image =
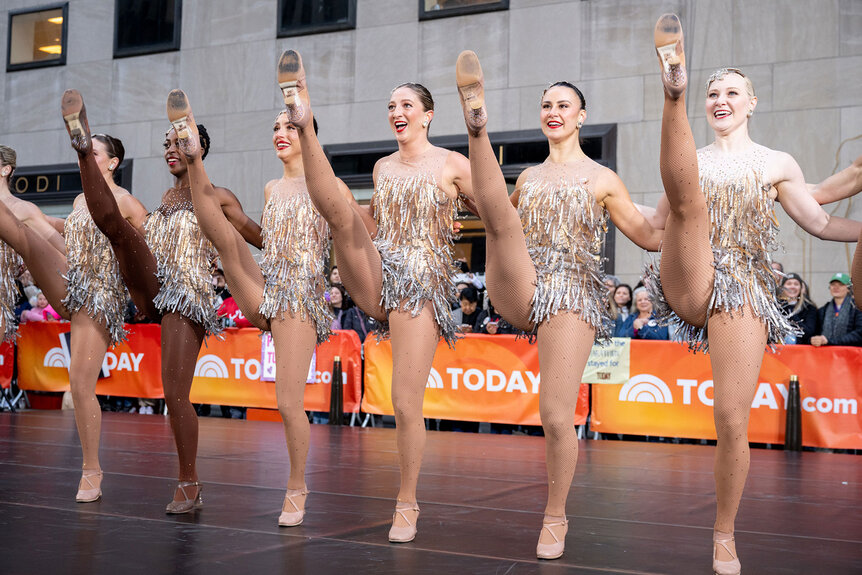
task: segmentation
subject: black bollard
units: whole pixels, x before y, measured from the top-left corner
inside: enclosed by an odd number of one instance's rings
[[[343,390],[342,369],[340,356],[335,356],[332,371],[331,392],[329,418],[329,425],[342,425],[343,415]]]
[[[800,388],[797,375],[791,375],[790,378],[787,404],[786,415],[785,441],[784,448],[787,451],[802,451],[801,407]]]

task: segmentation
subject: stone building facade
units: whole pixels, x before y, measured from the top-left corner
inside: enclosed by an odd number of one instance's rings
[[[275,62],[283,49],[296,48],[303,54],[324,145],[355,144],[392,140],[385,113],[390,90],[403,81],[418,81],[429,87],[438,102],[431,136],[465,136],[454,81],[454,63],[461,49],[474,49],[483,61],[494,133],[537,130],[539,95],[549,82],[565,78],[578,84],[587,98],[588,123],[616,126],[613,164],[636,202],[655,204],[662,189],[659,171],[659,143],[662,94],[652,42],[652,26],[661,12],[678,12],[683,22],[692,81],[688,105],[698,147],[709,143],[711,134],[704,116],[704,80],[716,67],[739,66],[752,78],[760,100],[750,128],[754,141],[793,154],[810,182],[818,182],[862,153],[862,110],[862,2],[858,0],[586,0],[510,0],[504,10],[420,21],[416,0],[356,0],[354,29],[277,38],[278,0],[184,0],[180,50],[114,59],[114,2],[107,0],[69,0],[66,65],[9,72],[0,67],[3,107],[0,117],[0,142],[18,150],[20,167],[74,163],[59,111],[60,94],[67,88],[78,88],[85,96],[92,128],[121,138],[133,163],[131,190],[152,210],[171,181],[162,157],[166,94],[177,86],[188,92],[198,121],[206,125],[214,141],[206,166],[214,182],[234,190],[251,216],[260,219],[265,182],[280,175],[281,167],[271,146],[271,126],[282,101],[274,80]],[[853,247],[825,242],[807,236],[778,209],[785,252],[774,257],[809,279],[816,302],[828,299],[827,280],[835,272],[848,270]],[[645,255],[618,233],[613,252],[614,272],[626,282],[636,283]],[[0,0],[0,38],[8,38],[9,12],[39,6],[41,0]],[[862,196],[828,208],[833,213],[862,219]],[[7,60],[7,42],[0,43],[3,61]],[[61,213],[68,204],[46,208]]]

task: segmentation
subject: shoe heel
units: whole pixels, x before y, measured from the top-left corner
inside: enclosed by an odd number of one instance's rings
[[[67,124],[69,131],[71,137],[79,136],[84,134],[83,126],[80,120],[80,113],[73,113],[63,117],[64,121]]]
[[[665,74],[669,74],[671,70],[671,66],[678,63],[678,57],[676,53],[676,48],[677,44],[675,41],[674,43],[656,47],[656,50],[661,61],[663,68]]]
[[[481,109],[484,105],[484,88],[482,83],[483,75],[480,63],[475,53],[471,51],[465,51],[460,54],[456,64],[456,81],[458,88],[461,93],[465,103],[473,110]]]
[[[301,68],[301,57],[295,50],[285,50],[279,60],[277,70],[277,82],[282,92],[285,104],[289,106],[301,106],[301,101],[299,95],[298,81]]]
[[[177,134],[178,139],[187,139],[191,137],[191,132],[189,129],[189,118],[188,120],[189,104],[186,95],[180,90],[172,90],[168,96],[167,107],[167,114],[170,122]]]

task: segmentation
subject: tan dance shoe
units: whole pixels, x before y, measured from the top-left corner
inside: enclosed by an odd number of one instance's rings
[[[277,82],[282,92],[288,120],[298,128],[303,128],[310,124],[311,118],[304,68],[300,54],[294,50],[285,50],[279,59],[277,67]]]
[[[393,518],[393,523],[389,532],[389,541],[395,543],[404,543],[409,542],[415,539],[417,532],[417,528],[418,516],[420,511],[417,502],[397,502]],[[395,523],[399,515],[406,524],[405,526],[396,526]],[[414,514],[409,512],[416,512]]]
[[[741,571],[741,565],[735,550],[734,537],[732,533],[725,533],[714,531],[713,536],[714,547],[713,560],[713,570],[715,575],[740,575]],[[722,560],[718,559],[720,549],[723,549],[731,559],[727,560]]]
[[[541,543],[541,540],[537,545],[537,558],[549,560],[561,557],[564,552],[568,521],[565,517],[546,516],[543,519],[542,532],[547,531],[554,540],[554,543]]]
[[[662,80],[665,90],[670,97],[676,99],[682,94],[687,85],[687,77],[685,57],[683,32],[680,20],[675,14],[664,14],[657,21],[654,30],[655,49],[660,61],[662,69]]]
[[[305,503],[307,494],[309,493],[306,487],[299,489],[288,489],[286,493],[281,514],[278,521],[278,525],[284,527],[288,527],[300,525],[303,521],[305,512]]]
[[[464,114],[468,129],[474,134],[480,132],[487,122],[487,114],[484,104],[484,79],[481,65],[477,56],[473,51],[465,50],[459,55],[456,65],[456,80]]]
[[[184,499],[180,501],[172,500],[166,507],[166,514],[184,514],[196,509],[200,509],[203,505],[201,493],[202,493],[202,483],[195,481],[182,481],[178,483],[177,489],[182,493]],[[189,497],[188,487],[197,487],[197,491],[195,497]]]
[[[61,101],[61,110],[66,128],[70,136],[72,146],[79,154],[86,154],[92,149],[92,145],[84,103],[81,94],[76,90],[66,90],[63,95]]]
[[[78,491],[76,495],[76,501],[81,503],[98,501],[102,497],[101,484],[103,474],[101,470],[98,471],[86,470],[82,472]]]

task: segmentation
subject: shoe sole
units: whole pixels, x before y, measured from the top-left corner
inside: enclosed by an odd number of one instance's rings
[[[670,65],[667,60],[670,58],[680,58],[680,64],[684,66],[684,53],[677,54],[676,51],[677,44],[683,39],[683,35],[681,23],[678,17],[674,14],[664,14],[657,20],[654,30],[654,43],[666,73],[669,72]]]
[[[67,90],[63,95],[61,102],[61,111],[64,121],[68,127],[71,137],[84,135],[84,131],[82,121],[82,114],[85,116],[83,99],[77,90]]]
[[[475,52],[471,51],[465,51],[460,54],[456,63],[456,83],[459,89],[465,96],[466,103],[474,110],[480,109],[484,104],[484,96],[482,83],[483,77],[481,65]]]
[[[277,81],[282,93],[285,104],[288,105],[291,98],[294,100],[293,105],[300,106],[301,104],[298,87],[298,82],[301,74],[302,66],[302,60],[300,54],[293,50],[285,50],[279,59],[277,67]]]
[[[187,139],[192,135],[187,125],[189,125],[188,115],[191,110],[187,97],[182,90],[175,89],[170,92],[167,101],[167,115],[170,122],[176,131],[178,139]]]

